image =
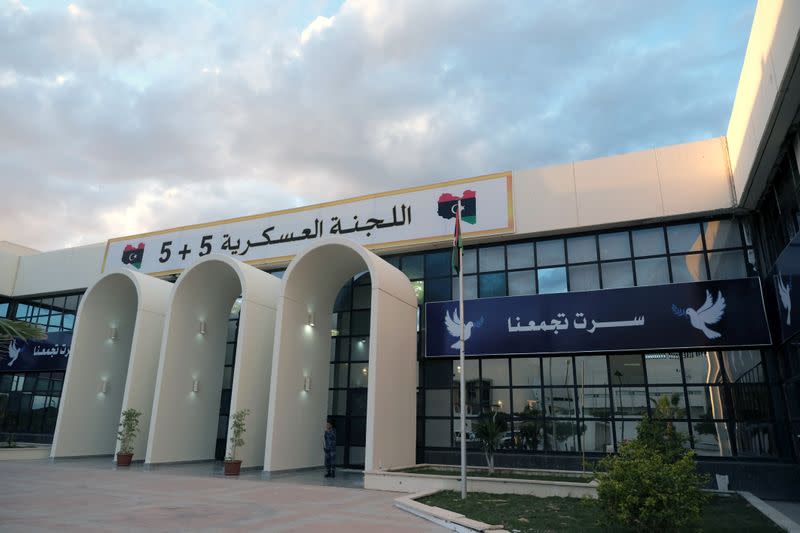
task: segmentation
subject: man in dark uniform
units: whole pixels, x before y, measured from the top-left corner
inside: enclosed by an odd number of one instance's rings
[[[323,446],[325,457],[325,464],[327,471],[325,478],[331,478],[335,477],[336,445],[336,432],[332,420],[327,420],[326,427],[323,437]]]

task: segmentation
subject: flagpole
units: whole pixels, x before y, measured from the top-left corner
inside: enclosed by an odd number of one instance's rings
[[[460,415],[461,437],[461,494],[462,500],[466,499],[467,495],[466,462],[466,455],[465,400],[465,355],[464,326],[465,322],[464,307],[463,268],[463,246],[459,246],[459,306],[460,328]],[[457,224],[460,225],[461,211],[461,201],[458,202]],[[459,239],[461,237],[459,227]]]

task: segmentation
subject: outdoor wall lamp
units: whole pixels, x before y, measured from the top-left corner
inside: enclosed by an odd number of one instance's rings
[[[201,319],[200,321],[199,332],[200,335],[206,335],[207,331],[207,324],[205,320]]]
[[[104,395],[108,392],[108,386],[109,384],[107,379],[103,378],[100,385],[99,392]]]
[[[315,328],[314,316],[312,312],[309,312],[308,314],[308,318],[307,325],[313,328],[314,326]]]
[[[114,341],[116,341],[118,337],[118,330],[117,326],[112,325],[109,329],[109,340]]]
[[[192,392],[194,393],[198,393],[199,391],[199,381],[196,377],[193,381],[192,388]]]
[[[310,392],[311,388],[311,376],[307,375],[305,377],[304,375],[303,391],[306,392]]]

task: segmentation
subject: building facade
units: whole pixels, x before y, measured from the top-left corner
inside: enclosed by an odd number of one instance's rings
[[[208,301],[183,304],[178,292],[184,274],[221,253],[238,273],[227,290],[219,343],[209,352],[215,378],[192,376],[194,390],[209,387],[214,397],[199,415],[212,452],[200,450],[196,458],[224,457],[230,410],[246,401],[244,368],[265,368],[269,399],[259,416],[268,434],[253,463],[272,471],[301,464],[281,452],[280,436],[293,423],[279,420],[290,394],[282,389],[280,352],[325,350],[324,371],[313,362],[289,372],[302,373],[302,392],[309,397],[323,387],[327,394],[309,410],[310,427],[327,414],[339,427],[338,462],[351,467],[381,468],[407,456],[380,443],[381,429],[398,425],[396,438],[410,442],[417,462],[456,463],[460,444],[458,379],[466,377],[467,441],[471,462],[482,462],[470,427],[480,416],[494,412],[507,421],[499,465],[580,468],[587,461],[615,451],[635,434],[636,424],[666,398],[674,425],[684,433],[704,470],[731,475],[733,486],[789,498],[800,477],[800,320],[792,315],[793,282],[800,276],[800,136],[799,6],[793,2],[762,2],[758,5],[727,135],[703,141],[544,168],[511,171],[258,216],[119,238],[86,247],[44,253],[0,242],[0,315],[40,324],[51,336],[45,344],[24,348],[12,342],[0,352],[0,432],[4,438],[50,443],[55,433],[65,372],[82,354],[67,337],[74,328],[84,292],[110,273],[125,269],[171,282],[164,285],[163,336],[152,356],[153,418],[147,443],[149,458],[159,457],[156,430],[165,411],[155,405],[171,392],[169,355],[179,329],[177,313],[197,313],[202,336],[214,326]],[[459,285],[451,260],[452,202],[457,197],[475,211],[465,215],[464,299],[504,308],[517,302],[528,309],[593,300],[603,313],[620,308],[609,294],[641,302],[642,313],[604,341],[586,334],[575,345],[559,344],[588,319],[538,324],[510,316],[501,341],[523,338],[518,333],[543,331],[549,340],[518,341],[523,348],[469,353],[463,369],[452,351],[431,353],[431,337],[446,331],[429,304],[457,300]],[[663,287],[670,295],[693,289],[702,300],[671,307],[684,324],[707,303],[721,316],[686,331],[697,340],[682,342],[654,326],[650,309]],[[384,355],[405,341],[417,346],[411,395],[416,394],[415,424],[392,424],[407,410],[390,377],[371,375],[401,358]],[[414,294],[417,317],[399,342],[377,298],[388,292],[403,301],[406,281]],[[269,334],[255,347],[250,333],[242,333],[243,308],[256,309],[247,288],[263,282],[277,292],[259,302]],[[333,285],[294,286],[283,275],[306,276],[324,264]],[[290,322],[327,332],[330,315],[330,338],[295,338],[284,330]],[[759,293],[737,309],[732,289],[755,284]],[[342,255],[316,254],[329,237],[349,240],[342,246]],[[130,369],[122,378],[118,402],[132,401]],[[714,323],[740,334],[735,342],[716,332]],[[108,340],[126,336],[123,325],[112,324]],[[135,330],[126,348],[129,355],[137,350]],[[265,354],[258,365],[249,359],[258,349]],[[599,322],[615,329],[627,321]],[[290,302],[302,302],[289,319]],[[248,268],[270,274],[266,282]],[[303,397],[292,409],[306,409]],[[107,377],[97,389],[106,394]]]

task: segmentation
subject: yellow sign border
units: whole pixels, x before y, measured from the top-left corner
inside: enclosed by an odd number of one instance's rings
[[[515,231],[513,203],[512,171],[506,171],[480,176],[453,180],[377,193],[294,208],[203,223],[176,227],[167,229],[113,238],[107,241],[102,264],[101,273],[105,272],[107,259],[110,246],[116,242],[171,233],[176,232],[264,218],[310,210],[414,192],[439,188],[446,186],[485,181],[502,177],[506,177],[508,209],[508,225],[504,228],[471,232],[463,232],[464,238],[511,233]],[[452,238],[451,234],[366,245],[367,249],[373,250],[438,242]],[[246,260],[245,263],[255,266],[260,266],[292,260],[293,255],[260,259]],[[184,268],[148,273],[152,276],[164,276],[182,272]]]

